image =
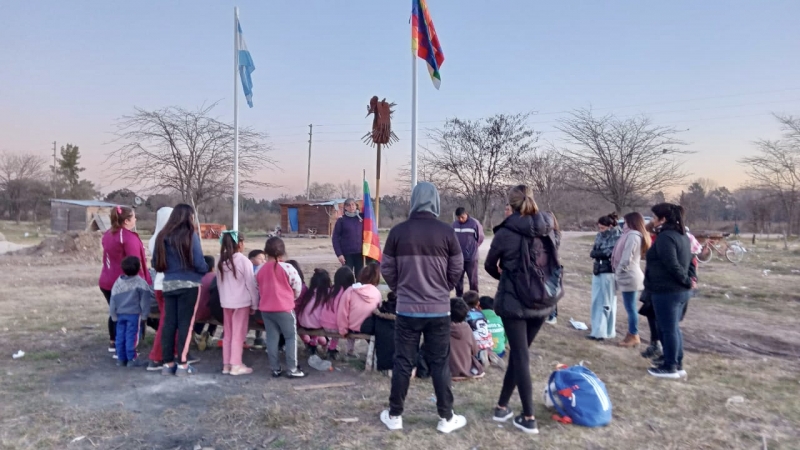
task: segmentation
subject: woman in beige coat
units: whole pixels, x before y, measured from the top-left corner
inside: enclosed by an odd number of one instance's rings
[[[612,256],[612,265],[615,274],[617,287],[622,293],[623,301],[628,317],[628,331],[626,337],[619,345],[623,347],[636,347],[640,342],[638,331],[638,313],[636,309],[636,302],[638,295],[644,288],[644,274],[641,268],[641,259],[647,251],[651,245],[650,236],[645,229],[645,222],[643,216],[637,212],[633,212],[624,216],[625,225],[622,235],[615,246]]]

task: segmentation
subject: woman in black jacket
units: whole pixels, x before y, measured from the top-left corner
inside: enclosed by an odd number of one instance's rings
[[[527,433],[538,433],[535,419],[529,365],[529,347],[547,317],[554,309],[557,302],[563,294],[561,287],[561,267],[558,260],[558,245],[561,237],[554,229],[555,218],[552,214],[539,211],[530,191],[525,185],[518,185],[508,192],[508,202],[514,212],[494,229],[494,236],[485,264],[485,270],[499,282],[495,300],[495,312],[502,319],[510,348],[509,359],[498,403],[494,411],[494,420],[503,422],[514,416],[508,404],[515,388],[518,388],[523,410],[521,414],[514,418],[514,425]]]
[[[663,349],[663,362],[657,367],[652,368],[647,371],[655,377],[676,379],[687,374],[683,369],[683,344],[679,321],[690,296],[691,291],[696,285],[695,271],[692,262],[691,244],[685,233],[684,212],[681,206],[662,202],[652,208],[657,235],[656,241],[646,254],[645,287],[650,293]]]

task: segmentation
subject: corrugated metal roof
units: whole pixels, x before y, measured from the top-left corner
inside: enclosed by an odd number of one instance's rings
[[[325,201],[315,200],[308,201],[306,200],[291,201],[281,202],[280,205],[298,205],[321,206],[333,206],[344,203],[346,199],[343,198],[339,199],[334,199]]]
[[[102,201],[90,200],[79,200],[57,199],[51,199],[50,202],[57,202],[86,207],[114,207],[118,205],[116,204]],[[119,205],[122,206],[127,206],[125,205]]]

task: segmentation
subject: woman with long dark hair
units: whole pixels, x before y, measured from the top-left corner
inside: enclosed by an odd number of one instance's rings
[[[552,311],[563,294],[561,287],[561,268],[558,258],[558,248],[560,237],[554,229],[555,223],[554,216],[546,212],[540,212],[527,186],[521,185],[512,188],[508,194],[508,201],[513,213],[494,229],[494,236],[485,264],[485,270],[499,282],[494,304],[495,313],[502,319],[510,348],[508,364],[498,402],[494,410],[494,420],[504,422],[513,417],[514,425],[526,433],[533,434],[538,433],[534,412],[530,367],[529,348],[545,320]],[[522,413],[515,417],[508,405],[514,389],[518,389],[522,405]],[[547,283],[536,292],[530,288],[541,276]]]
[[[596,236],[594,245],[589,256],[594,260],[593,267],[591,317],[591,332],[585,338],[599,341],[615,337],[615,325],[617,304],[616,297],[615,279],[611,261],[613,250],[621,234],[618,224],[618,216],[614,213],[600,217],[597,224],[599,230]]]
[[[616,279],[617,286],[622,294],[624,306],[628,317],[628,331],[624,340],[618,344],[623,347],[636,347],[640,342],[638,330],[638,313],[636,309],[636,301],[639,292],[643,290],[644,273],[641,268],[641,258],[645,255],[651,244],[649,234],[646,230],[643,216],[637,212],[632,212],[624,216],[625,223],[622,235],[614,248],[612,256],[612,265]]]
[[[201,242],[196,230],[194,209],[189,204],[178,204],[173,210],[166,224],[158,236],[153,257],[153,265],[157,272],[164,273],[163,289],[164,307],[162,342],[162,358],[163,364],[162,375],[172,375],[185,376],[195,373],[195,369],[187,363],[188,351],[202,276],[210,270],[204,258]],[[179,364],[175,363],[175,337],[177,331]]]
[[[692,290],[696,285],[695,273],[693,266],[690,240],[686,235],[682,206],[667,203],[661,203],[652,207],[657,235],[654,245],[647,251],[644,285],[650,294],[663,349],[663,360],[659,366],[647,370],[654,377],[676,379],[687,374],[683,369],[683,343],[679,322]]]
[[[132,255],[140,259],[141,265],[139,274],[148,284],[152,284],[151,276],[147,268],[145,248],[138,234],[133,230],[136,225],[136,217],[135,212],[132,208],[124,206],[114,206],[110,214],[111,228],[105,232],[102,238],[103,256],[102,262],[103,264],[99,280],[99,286],[108,304],[110,301],[111,289],[122,273],[121,261],[125,258]],[[111,354],[115,352],[116,325],[109,315],[108,321],[109,343],[108,350]]]

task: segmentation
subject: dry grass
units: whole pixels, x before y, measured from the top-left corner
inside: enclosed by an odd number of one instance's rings
[[[193,448],[196,444],[222,449],[256,448],[317,449],[503,448],[672,449],[762,448],[764,438],[769,449],[796,448],[800,432],[800,335],[795,329],[800,300],[795,287],[800,279],[800,255],[794,248],[788,252],[775,247],[750,249],[745,262],[737,267],[719,260],[701,268],[701,295],[692,301],[683,327],[686,340],[688,380],[679,382],[656,380],[646,375],[647,362],[634,351],[586,341],[566,323],[570,317],[589,323],[590,237],[569,234],[562,253],[567,270],[567,296],[560,305],[560,322],[556,327],[545,326],[532,347],[532,370],[541,434],[533,438],[489,420],[503,374],[492,367],[483,381],[454,383],[455,411],[467,415],[467,428],[448,436],[435,432],[436,412],[430,380],[414,380],[409,392],[403,432],[387,433],[376,417],[388,405],[389,379],[358,371],[357,364],[338,363],[333,373],[312,373],[307,380],[271,379],[263,353],[247,352],[245,362],[257,370],[251,377],[224,377],[216,373],[221,354],[217,349],[203,352],[198,375],[185,381],[140,371],[117,369],[106,351],[106,307],[97,288],[98,265],[24,257],[0,257],[0,346],[6,354],[0,362],[0,449],[46,448],[91,449]],[[557,362],[573,364],[583,360],[607,384],[614,406],[614,421],[607,428],[593,429],[562,425],[552,420],[538,398],[546,378]],[[318,266],[334,268],[328,240],[286,239],[288,249],[307,272]],[[291,384],[354,380],[357,387],[297,392]],[[621,304],[618,311],[617,333],[624,333],[626,317]],[[11,360],[9,355],[20,348],[28,354],[20,360]],[[481,280],[486,293],[495,285],[484,273]],[[263,245],[261,237],[248,241],[249,249]],[[356,423],[335,422],[334,418],[358,418]],[[215,253],[215,243],[205,242],[208,253]],[[519,411],[518,398],[513,397],[511,407]]]

